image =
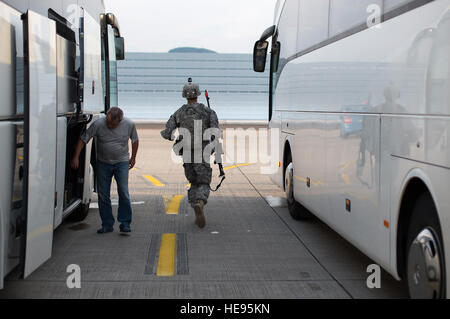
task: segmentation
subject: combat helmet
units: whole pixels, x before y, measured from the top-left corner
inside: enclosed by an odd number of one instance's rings
[[[182,95],[183,98],[192,99],[194,99],[201,95],[199,85],[192,82],[192,78],[189,78],[187,83],[184,85]]]

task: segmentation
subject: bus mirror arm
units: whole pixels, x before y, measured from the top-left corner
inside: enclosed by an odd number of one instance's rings
[[[274,25],[265,30],[261,36],[259,41],[265,41],[269,38],[274,35],[276,30],[276,26]]]

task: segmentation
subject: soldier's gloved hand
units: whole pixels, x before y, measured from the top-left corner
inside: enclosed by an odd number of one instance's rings
[[[165,139],[170,140],[168,141],[172,141],[174,140],[173,133],[169,133],[171,134],[169,135],[166,130],[162,130],[160,133],[161,136]]]

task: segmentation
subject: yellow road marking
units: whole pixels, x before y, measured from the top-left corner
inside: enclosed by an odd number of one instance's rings
[[[170,202],[166,211],[166,214],[173,215],[174,215],[178,214],[181,201],[184,197],[184,195],[175,195]]]
[[[306,179],[295,175],[295,177],[294,175],[295,179],[297,179],[298,180],[306,183],[308,181]]]
[[[342,175],[341,173],[341,178],[344,180],[345,184],[349,185],[350,183],[350,179],[348,175],[343,173]]]
[[[310,183],[314,186],[326,186],[327,184],[320,180],[317,181],[317,182],[310,180]],[[305,178],[304,178],[294,175],[294,177],[295,179],[305,183],[307,183],[307,179]]]
[[[145,177],[146,179],[154,184],[154,186],[161,187],[165,186],[164,184],[159,181],[159,180],[154,177],[150,175],[144,175],[144,179]]]
[[[225,169],[223,170],[227,170],[239,167],[253,165],[253,163],[245,163],[243,164],[239,164],[223,168]]]
[[[351,161],[349,161],[343,165],[340,166],[342,167],[341,170],[345,170],[354,162]]]
[[[157,276],[173,276],[174,274],[175,263],[176,243],[176,234],[169,234],[165,233],[167,234],[162,234],[157,270]]]
[[[325,186],[327,185],[323,182],[319,180],[320,181],[318,181],[313,185],[320,186]]]
[[[27,234],[27,241],[31,241],[40,236],[46,234],[52,233],[53,231],[53,225],[44,225],[46,226],[42,226]]]
[[[223,168],[225,169],[223,170],[229,170],[234,168],[246,166],[252,165],[255,163],[246,163],[242,164],[239,164]],[[187,183],[189,184],[186,184],[186,187],[191,187],[191,183]]]

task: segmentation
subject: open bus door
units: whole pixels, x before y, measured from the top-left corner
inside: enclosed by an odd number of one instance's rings
[[[21,89],[23,69],[23,46],[21,13],[2,2],[0,2],[0,94],[1,98],[0,111],[0,202],[0,289],[2,289],[4,276],[17,266],[19,261],[20,234],[17,230],[21,212],[20,205],[22,201],[22,184],[19,177],[23,158],[23,142],[20,138],[23,134],[23,119],[22,115],[23,109],[23,94]]]
[[[120,29],[118,19],[111,12],[100,16],[102,36],[102,51],[104,75],[103,80],[104,84],[105,104],[104,112],[107,113],[110,108],[119,106],[118,97],[117,61],[125,59],[125,46],[124,39],[120,34]]]
[[[25,86],[24,135],[25,144],[24,204],[22,216],[25,226],[21,258],[24,278],[29,275],[42,264],[51,257],[53,234],[53,224],[55,204],[55,173],[56,151],[56,115],[57,111],[56,94],[56,29],[55,22],[32,11],[28,11],[23,17],[24,23]]]

